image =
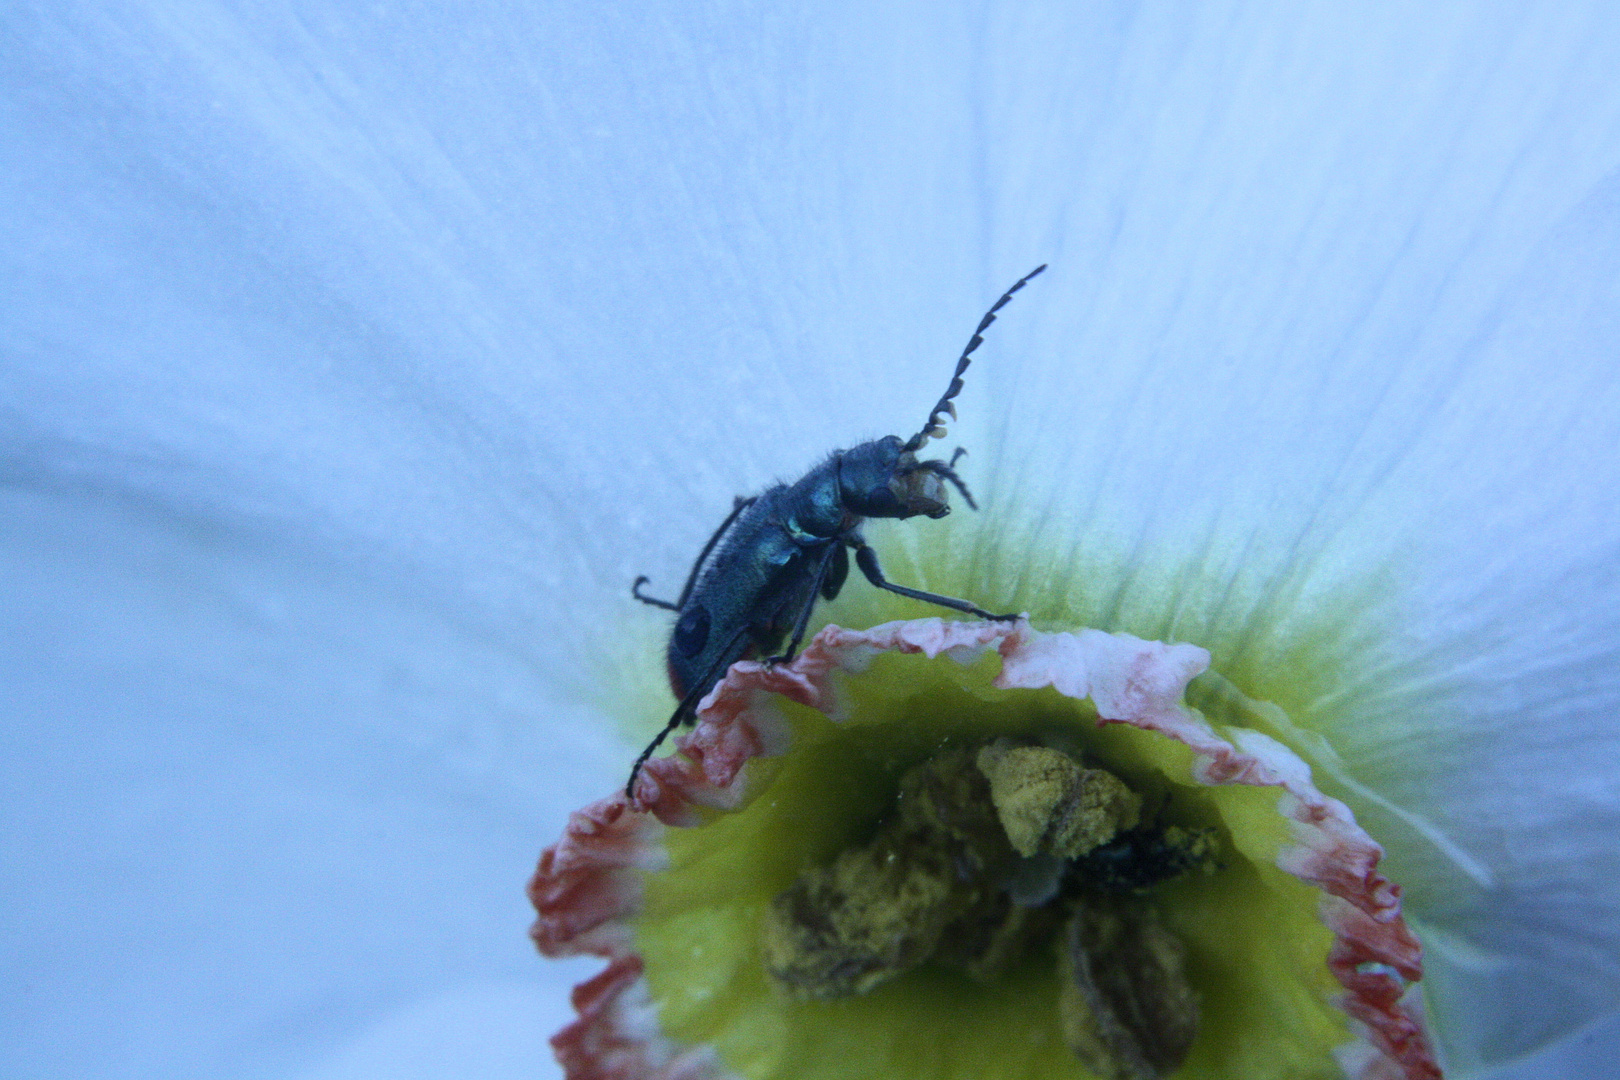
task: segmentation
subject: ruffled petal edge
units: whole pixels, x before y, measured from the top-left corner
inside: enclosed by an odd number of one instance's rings
[[[859,672],[882,652],[945,655],[965,665],[994,649],[1003,661],[995,686],[1011,689],[1053,688],[1067,697],[1093,699],[1101,723],[1121,723],[1162,734],[1194,750],[1193,778],[1205,785],[1237,784],[1281,788],[1278,811],[1290,820],[1295,842],[1278,853],[1277,867],[1322,891],[1319,916],[1335,938],[1325,963],[1344,990],[1336,1001],[1363,1041],[1339,1048],[1339,1064],[1353,1080],[1438,1080],[1442,1075],[1427,1034],[1416,984],[1422,977],[1422,947],[1401,914],[1401,889],[1377,869],[1384,850],[1357,824],[1350,808],[1315,789],[1309,766],[1286,746],[1258,732],[1236,729],[1230,742],[1181,702],[1188,683],[1209,666],[1209,653],[1195,645],[1156,642],[1094,630],[1046,635],[1025,622],[948,622],[938,618],[885,623],[863,631],[826,626],[790,665],[737,662],[700,705],[694,730],[676,740],[678,753],[646,762],[631,798],[622,792],[572,814],[561,840],[543,852],[527,892],[539,916],[530,933],[545,956],[603,955],[610,966],[573,991],[577,1019],[551,1040],[570,1080],[718,1080],[729,1075],[709,1047],[680,1048],[660,1031],[630,923],[642,903],[640,872],[662,867],[662,828],[699,825],[709,811],[737,809],[749,800],[743,769],[749,760],[786,752],[791,725],[773,703],[776,694],[836,718],[843,714],[833,671]]]

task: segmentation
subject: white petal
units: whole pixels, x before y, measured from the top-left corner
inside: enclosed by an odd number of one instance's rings
[[[831,447],[918,426],[984,304],[1039,260],[1054,265],[993,327],[958,403],[982,523],[1097,568],[1120,618],[1233,618],[1284,633],[1289,612],[1389,556],[1407,573],[1389,595],[1399,656],[1443,680],[1395,698],[1341,751],[1351,778],[1438,828],[1491,870],[1495,892],[1427,906],[1459,954],[1530,958],[1509,982],[1468,982],[1512,1013],[1450,1009],[1488,1025],[1457,1044],[1486,1057],[1529,1043],[1613,995],[1616,657],[1614,300],[1620,46],[1607,7],[1220,10],[777,11],[616,16],[599,8],[251,9],[196,5],[52,6],[7,18],[0,210],[6,231],[0,391],[15,623],[4,650],[31,834],[6,833],[29,869],[23,933],[68,943],[16,974],[52,988],[33,1042],[8,1029],[8,1064],[75,1045],[165,1074],[310,1055],[424,983],[490,973],[413,975],[321,945],[364,936],[432,943],[471,904],[457,860],[543,841],[543,821],[622,772],[566,672],[590,664],[654,691],[660,626],[623,595],[636,572],[674,584],[733,494],[800,471]],[[125,918],[183,911],[184,956],[152,955],[112,976],[75,899],[87,871],[135,851],[151,873]],[[252,852],[266,852],[300,884],[268,933],[238,923],[241,898],[268,895]],[[427,913],[390,911],[377,883],[428,872],[447,879]],[[1228,586],[1219,609],[1183,608],[1130,567],[1186,564],[1184,595]],[[244,939],[255,941],[261,999],[225,972]],[[313,859],[288,833],[353,838],[349,859]],[[482,923],[456,931],[513,966],[530,970]],[[359,841],[439,834],[431,853]],[[1580,985],[1525,993],[1554,963]],[[239,818],[205,811],[221,788],[238,793]],[[548,625],[607,616],[599,629],[542,635]],[[108,768],[52,782],[95,750]],[[926,523],[889,531],[890,541],[929,543]],[[486,798],[498,822],[454,818]],[[235,999],[230,1024],[201,1003]]]

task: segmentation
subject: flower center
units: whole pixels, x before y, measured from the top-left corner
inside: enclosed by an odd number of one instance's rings
[[[840,850],[831,862],[805,871],[769,905],[764,918],[762,957],[765,971],[779,990],[795,1001],[832,1000],[862,995],[926,962],[957,969],[980,984],[993,984],[1028,956],[1056,952],[1059,977],[1056,998],[1046,1003],[1070,1048],[1093,1073],[1123,1080],[1161,1077],[1184,1062],[1198,1029],[1197,1000],[1185,973],[1185,947],[1155,916],[1150,891],[1158,884],[1195,869],[1214,871],[1217,831],[1143,820],[1143,797],[1110,771],[1088,766],[1062,750],[1003,739],[937,753],[902,774],[894,804],[868,838]]]
[[[1194,1076],[1218,1080],[1321,1080],[1343,1074],[1335,1052],[1353,1037],[1346,1012],[1368,1026],[1367,1059],[1394,1062],[1388,1075],[1435,1076],[1401,992],[1421,974],[1415,942],[1398,917],[1398,889],[1375,869],[1381,853],[1340,804],[1314,789],[1305,762],[1216,700],[1211,721],[1182,703],[1188,684],[1209,662],[1201,649],[1091,630],[1049,635],[1015,626],[925,621],[823,631],[790,670],[745,665],[732,671],[679,760],[653,765],[666,824],[646,865],[632,877],[593,819],[581,823],[578,840],[619,893],[583,896],[545,926],[627,896],[634,971],[645,972],[644,990],[624,990],[612,1031],[661,1031],[648,1060],[707,1053],[723,1074],[755,1080],[838,1080],[875,1075],[941,1080],[1074,1076]],[[579,1039],[604,1047],[596,1018],[607,1006],[585,997]],[[1390,966],[1387,974],[1361,970],[1363,960]]]

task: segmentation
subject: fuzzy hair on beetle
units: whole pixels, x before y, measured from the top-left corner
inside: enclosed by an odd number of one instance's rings
[[[1047,266],[1042,264],[1011,286],[984,315],[959,358],[947,388],[921,429],[907,440],[892,435],[832,453],[794,483],[779,483],[754,496],[740,497],[695,559],[678,599],[669,602],[641,592],[649,578],[638,576],[631,589],[635,599],[678,614],[666,654],[670,684],[679,703],[668,722],[636,760],[625,789],[632,803],[641,767],[673,730],[694,720],[698,703],[735,661],[763,655],[768,663],[790,663],[799,648],[818,598],[835,599],[848,576],[850,549],[862,574],[877,588],[986,619],[1014,620],[1018,614],[994,614],[967,601],[894,584],[885,578],[876,555],[859,531],[867,518],[943,517],[950,512],[948,484],[975,510],[977,505],[953,466],[963,452],[959,448],[949,461],[916,456],[929,440],[944,435],[943,417],[955,418],[954,400],[983,334],[1010,299]]]

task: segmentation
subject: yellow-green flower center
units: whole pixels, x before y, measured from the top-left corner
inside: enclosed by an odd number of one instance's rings
[[[1290,837],[1273,788],[1199,786],[1190,779],[1191,750],[1158,734],[1122,725],[1098,729],[1091,705],[1051,692],[992,688],[998,661],[992,656],[968,668],[914,656],[884,655],[848,684],[849,718],[837,724],[813,710],[784,704],[794,726],[794,750],[782,758],[750,762],[753,803],[698,828],[668,831],[669,869],[648,876],[635,934],[664,1032],[684,1044],[712,1044],[726,1068],[749,1080],[886,1076],[948,1080],[1097,1075],[1081,1063],[1059,1006],[1076,984],[1060,959],[1066,950],[1050,937],[998,961],[994,978],[975,978],[970,965],[918,960],[849,994],[792,993],[770,974],[767,935],[774,907],[810,876],[869,846],[895,811],[905,775],[955,749],[975,756],[985,745],[1061,747],[1071,758],[1106,770],[1180,828],[1212,830],[1219,838],[1220,873],[1180,875],[1129,902],[1126,931],[1095,922],[1058,933],[1136,937],[1126,954],[1139,956],[1160,947],[1159,930],[1185,952],[1181,967],[1199,1015],[1198,1031],[1177,1077],[1309,1078],[1337,1076],[1331,1050],[1350,1038],[1344,1017],[1330,1004],[1338,988],[1324,962],[1333,937],[1316,916],[1319,893],[1276,867],[1274,859]],[[1064,831],[1036,813],[1035,846],[1065,842],[1045,834]]]

